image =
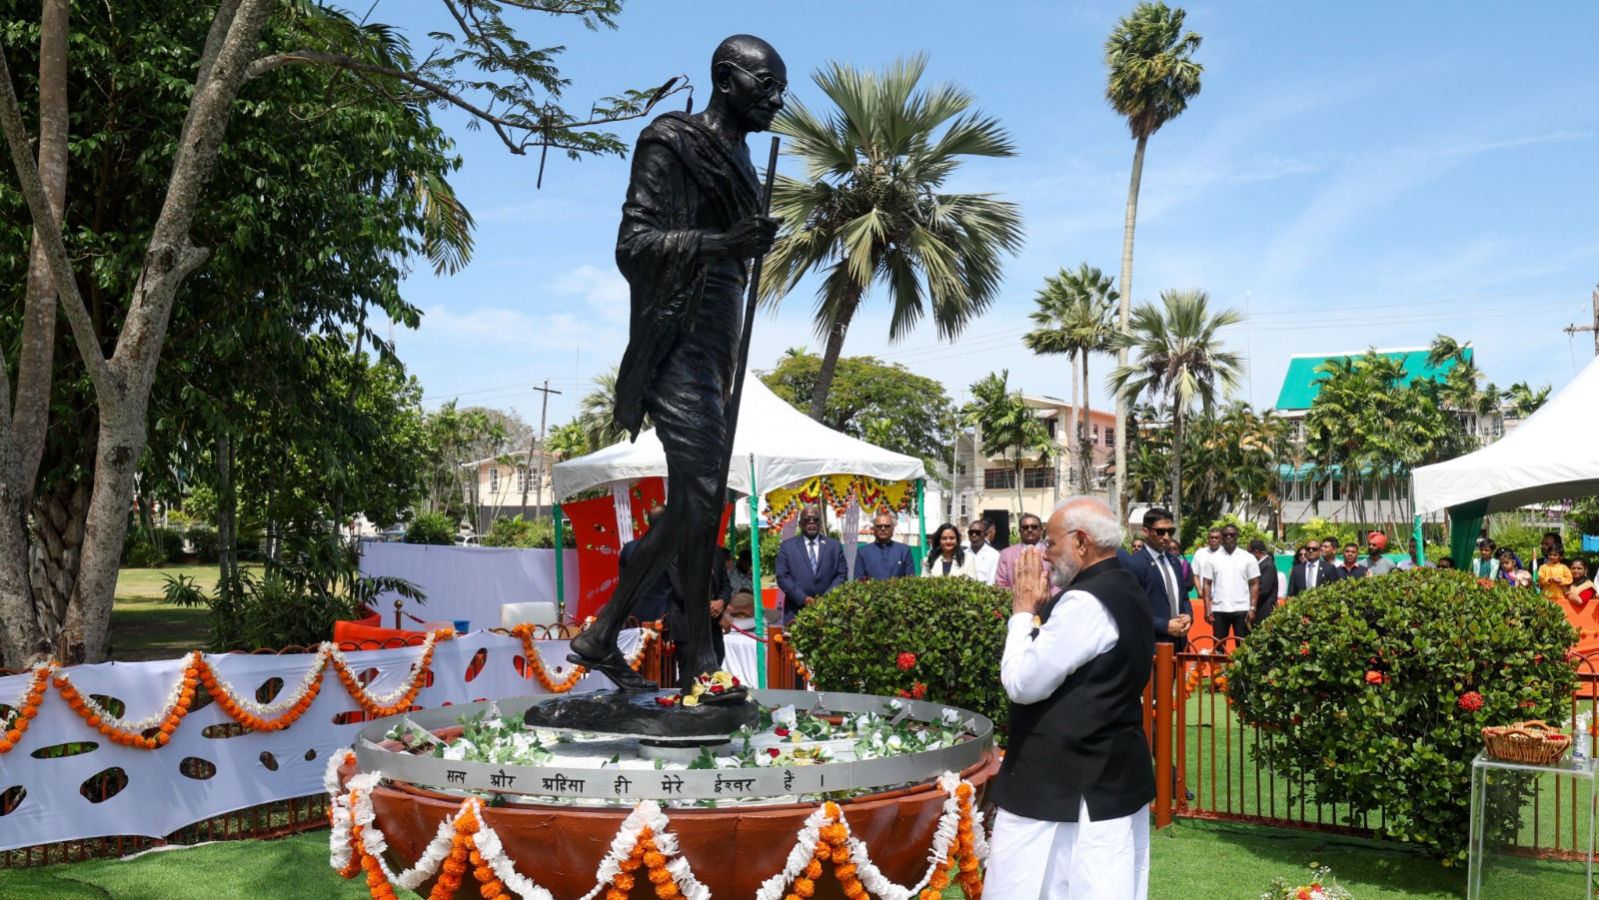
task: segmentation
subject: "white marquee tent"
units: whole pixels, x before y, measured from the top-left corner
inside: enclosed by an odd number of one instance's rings
[[[1593,416],[1593,398],[1599,397],[1599,359],[1595,360],[1526,420],[1501,439],[1468,455],[1414,470],[1412,479],[1418,516],[1477,501],[1486,501],[1484,513],[1512,509],[1538,501],[1576,497],[1599,493],[1599,420]]]
[[[886,481],[899,481],[924,478],[923,462],[915,457],[893,452],[829,429],[784,402],[752,373],[746,376],[728,481],[729,488],[740,495],[769,491],[816,476],[838,474],[862,475]],[[559,500],[589,488],[668,474],[664,451],[653,430],[645,430],[634,443],[622,442],[589,455],[557,464],[553,470],[554,495]]]

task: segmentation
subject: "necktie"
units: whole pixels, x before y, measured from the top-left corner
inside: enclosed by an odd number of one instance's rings
[[[813,575],[817,573],[818,569],[817,542],[813,539],[808,542],[810,567]]]
[[[1306,580],[1307,588],[1314,588],[1316,585],[1316,580],[1319,570],[1319,565],[1313,562],[1307,562]]]
[[[1164,556],[1156,557],[1160,569],[1171,606],[1171,613],[1176,614],[1178,610],[1180,601],[1176,579],[1169,562]]]

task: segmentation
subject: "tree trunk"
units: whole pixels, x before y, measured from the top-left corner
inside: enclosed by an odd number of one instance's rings
[[[14,409],[4,358],[0,354],[0,521],[0,622],[0,664],[17,669],[45,660],[50,654],[50,633],[59,620],[40,618],[45,611],[35,603],[28,521],[48,424],[56,325],[56,296],[44,242],[36,231],[32,239],[26,287]],[[38,170],[44,197],[56,221],[60,221],[64,207],[68,164],[67,143],[69,124],[67,65],[69,30],[69,0],[43,0],[40,36]]]
[[[1174,398],[1173,407],[1173,429],[1171,479],[1171,502],[1174,527],[1179,527],[1178,535],[1182,535],[1180,530],[1182,511],[1181,489],[1182,449],[1182,416],[1181,411]]]
[[[1088,354],[1085,350],[1081,355],[1081,376],[1082,387],[1081,400],[1077,412],[1077,425],[1076,430],[1078,475],[1080,490],[1084,495],[1092,493],[1093,450],[1089,435],[1089,375]]]
[[[1016,492],[1018,516],[1024,512],[1022,488],[1023,484],[1023,480],[1022,475],[1025,462],[1021,455],[1021,448],[1017,447],[1017,455],[1014,464],[1014,488]]]
[[[810,417],[818,423],[822,423],[826,406],[826,402],[848,328],[859,303],[862,292],[860,288],[855,288],[840,304],[837,316],[827,334],[824,354],[811,400]]]
[[[1142,168],[1148,136],[1140,136],[1137,141],[1131,173],[1125,212],[1118,326],[1121,333],[1126,334],[1129,329],[1132,286],[1134,238]],[[1119,391],[1116,400],[1114,455],[1116,474],[1111,486],[1111,501],[1121,523],[1125,525],[1128,513],[1128,499],[1126,489],[1128,399]],[[1118,367],[1125,368],[1128,364],[1128,348],[1124,346],[1117,351]]]

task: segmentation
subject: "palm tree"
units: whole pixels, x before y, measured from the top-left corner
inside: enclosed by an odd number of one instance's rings
[[[1525,418],[1531,415],[1547,401],[1551,391],[1550,385],[1546,384],[1534,391],[1525,380],[1511,385],[1505,393],[1505,398],[1515,416]]]
[[[1129,331],[1134,237],[1142,169],[1148,139],[1166,123],[1183,113],[1189,100],[1200,92],[1203,66],[1190,58],[1203,39],[1194,32],[1182,32],[1185,10],[1169,8],[1162,2],[1140,2],[1133,12],[1119,20],[1105,44],[1105,60],[1108,71],[1106,98],[1114,109],[1125,118],[1136,144],[1126,205],[1120,290],[1119,327],[1124,334]],[[1118,403],[1116,424],[1115,457],[1117,481],[1113,488],[1121,518],[1125,521],[1127,505],[1119,474],[1125,470],[1127,408]],[[1128,366],[1127,351],[1118,353],[1118,367]]]
[[[1161,292],[1162,307],[1144,302],[1132,315],[1132,332],[1118,337],[1118,347],[1138,349],[1137,363],[1116,369],[1109,381],[1123,409],[1144,394],[1169,402],[1172,423],[1171,494],[1174,522],[1180,523],[1183,423],[1184,415],[1197,399],[1206,410],[1213,406],[1219,392],[1223,396],[1238,388],[1245,364],[1240,354],[1222,349],[1217,331],[1244,320],[1242,314],[1230,308],[1211,315],[1206,292],[1198,290],[1178,291],[1170,290]]]
[[[1015,155],[1010,138],[997,121],[972,110],[974,96],[951,83],[916,91],[927,60],[918,54],[883,73],[862,72],[834,61],[812,77],[838,110],[823,119],[796,100],[779,114],[772,129],[792,139],[786,151],[801,159],[806,181],[777,176],[772,212],[782,220],[782,231],[766,261],[760,292],[768,303],[778,303],[808,271],[824,272],[818,294],[814,328],[826,345],[809,415],[820,422],[848,327],[873,281],[885,283],[893,306],[888,340],[903,338],[929,310],[941,338],[953,339],[995,299],[1001,280],[1001,256],[1019,249],[1023,237],[1018,207],[988,194],[941,194],[940,188],[965,156],[1004,157]]]
[[[627,432],[615,422],[614,414],[618,373],[618,367],[613,366],[610,370],[595,376],[592,381],[593,388],[580,400],[578,414],[574,422],[582,428],[587,450],[591,452],[620,442],[628,438]],[[652,427],[646,420],[642,428]]]
[[[960,415],[961,425],[976,430],[979,443],[985,455],[996,456],[1011,455],[1012,461],[1018,513],[1022,510],[1022,490],[1024,465],[1027,461],[1047,459],[1054,449],[1049,433],[1037,416],[1037,411],[1026,403],[1019,391],[1010,391],[1007,386],[1008,369],[998,374],[991,373],[970,386],[973,400],[961,408]]]
[[[1118,296],[1111,279],[1085,262],[1074,273],[1062,268],[1057,275],[1047,278],[1044,286],[1035,297],[1037,308],[1029,315],[1039,327],[1023,337],[1024,344],[1036,354],[1065,354],[1081,361],[1081,400],[1074,391],[1073,401],[1076,407],[1076,434],[1071,446],[1079,489],[1086,492],[1092,484],[1092,450],[1088,432],[1089,354],[1113,350],[1116,329],[1111,320],[1111,312]]]

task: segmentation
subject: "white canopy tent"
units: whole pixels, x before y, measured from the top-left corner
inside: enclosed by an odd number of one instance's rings
[[[1437,464],[1417,468],[1412,475],[1417,516],[1448,509],[1455,526],[1451,549],[1458,559],[1470,551],[1485,513],[1516,508],[1530,503],[1599,493],[1599,421],[1592,416],[1591,399],[1599,394],[1599,358],[1595,360],[1508,435],[1475,452]]]
[[[728,474],[728,487],[732,492],[749,497],[753,574],[758,594],[761,581],[758,522],[760,501],[763,493],[819,476],[842,474],[866,476],[883,481],[916,480],[920,533],[926,535],[922,488],[925,470],[921,459],[887,450],[822,426],[778,397],[754,374],[746,373]],[[642,478],[667,476],[667,460],[661,443],[652,429],[640,433],[635,441],[620,443],[588,455],[556,464],[552,473],[554,495],[558,501],[590,488],[632,482]],[[766,685],[765,644],[756,642],[756,666],[760,688]],[[758,600],[755,605],[757,634],[765,631],[764,604]],[[560,505],[555,506],[557,551],[560,549]],[[558,596],[564,580],[557,553]]]
[[[822,426],[775,395],[756,375],[746,375],[728,480],[729,488],[742,496],[768,491],[817,476],[836,474],[864,475],[886,481],[921,479],[925,471],[920,459],[884,449]],[[632,443],[624,442],[553,466],[554,497],[562,499],[589,488],[668,474],[664,451],[653,430],[646,430]]]

